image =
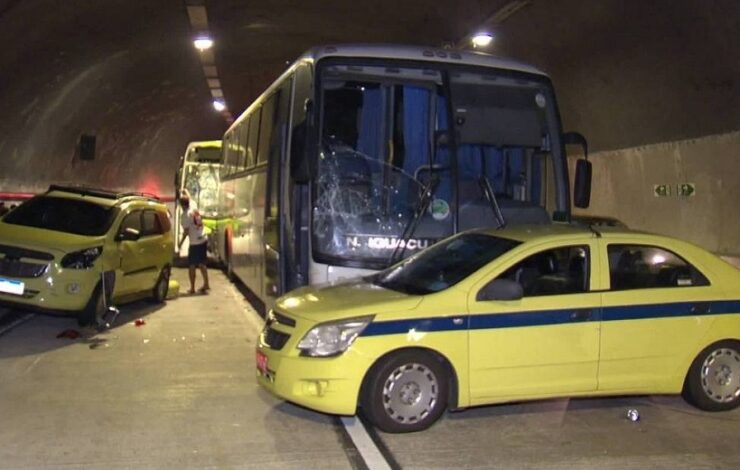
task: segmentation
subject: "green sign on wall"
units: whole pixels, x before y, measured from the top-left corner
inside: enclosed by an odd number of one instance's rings
[[[683,197],[687,197],[694,196],[696,191],[694,183],[681,183],[677,185],[676,191],[678,196]]]
[[[654,195],[657,197],[665,197],[670,196],[671,190],[671,189],[670,185],[666,184],[662,184],[658,185],[654,185]]]

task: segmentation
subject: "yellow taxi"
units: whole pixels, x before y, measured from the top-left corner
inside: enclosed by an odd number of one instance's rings
[[[711,411],[728,410],[740,405],[740,271],[700,247],[671,238],[614,227],[593,228],[564,225],[549,225],[464,232],[439,243],[382,272],[339,285],[295,290],[279,299],[269,314],[256,351],[258,383],[281,398],[328,414],[353,415],[359,409],[376,427],[388,432],[418,431],[429,427],[447,409],[550,397],[680,393],[698,408]]]
[[[81,325],[101,323],[109,305],[148,296],[157,302],[163,302],[167,295],[174,245],[169,214],[165,205],[155,198],[139,193],[119,193],[89,188],[53,186],[48,191],[25,202],[0,219],[0,305],[46,312],[76,315]]]

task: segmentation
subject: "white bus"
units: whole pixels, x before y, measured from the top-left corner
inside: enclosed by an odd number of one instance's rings
[[[216,253],[231,274],[239,278],[268,308],[277,296],[301,285],[330,282],[378,270],[456,232],[471,228],[523,223],[546,223],[569,220],[571,210],[564,143],[586,143],[578,133],[563,134],[550,78],[533,67],[476,53],[418,47],[349,45],[314,48],[298,59],[239,117],[223,136],[224,166],[221,183],[220,209],[226,221],[215,236]],[[582,180],[590,192],[590,165],[587,179]]]
[[[200,212],[207,231],[211,237],[215,232],[215,227],[218,221],[219,190],[222,161],[221,140],[215,141],[190,142],[180,160],[175,178],[175,203],[174,212],[175,216],[174,229],[176,244],[175,248],[177,257],[187,253],[187,243],[183,244],[181,252],[176,248],[182,233],[180,222],[182,212],[177,200],[183,190],[187,190]]]

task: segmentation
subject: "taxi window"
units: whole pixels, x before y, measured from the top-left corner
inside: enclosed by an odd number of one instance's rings
[[[589,271],[590,261],[588,245],[560,247],[540,252],[530,256],[505,271],[499,278],[515,281],[522,286],[524,297],[571,294],[589,292]]]
[[[659,247],[644,245],[632,245],[610,244],[607,249],[609,261],[610,283],[611,290],[629,290],[634,289],[703,286],[709,285],[707,278],[697,269],[675,253]]]
[[[142,227],[141,235],[144,236],[162,234],[162,229],[159,220],[155,211],[149,210],[144,212],[143,216]]]
[[[123,220],[118,233],[122,233],[125,229],[130,228],[134,229],[141,233],[141,211],[136,211],[127,215]]]

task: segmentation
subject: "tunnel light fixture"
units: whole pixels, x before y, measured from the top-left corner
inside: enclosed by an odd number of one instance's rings
[[[216,111],[221,112],[225,110],[227,108],[226,107],[225,103],[221,100],[213,100],[213,106]]]
[[[210,37],[206,36],[200,36],[193,41],[194,46],[200,51],[202,52],[209,49],[213,46],[214,42]]]
[[[471,41],[474,47],[479,48],[484,48],[490,45],[493,40],[493,35],[489,32],[483,31],[476,33],[472,36]]]

